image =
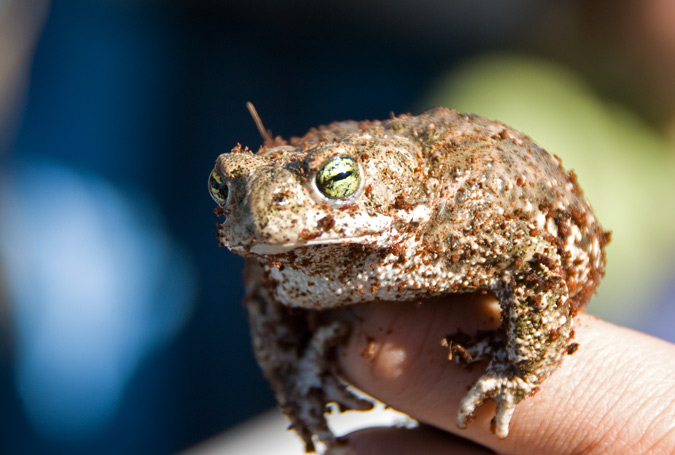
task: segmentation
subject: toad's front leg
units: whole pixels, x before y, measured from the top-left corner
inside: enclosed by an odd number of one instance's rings
[[[341,410],[367,410],[372,408],[372,403],[357,397],[348,391],[336,375],[333,365],[334,348],[349,335],[349,326],[342,322],[319,323],[317,318],[311,318],[308,311],[288,308],[270,298],[264,288],[260,267],[255,261],[247,261],[246,274],[248,286],[245,304],[251,328],[254,349],[258,362],[274,390],[276,398],[282,410],[291,421],[291,426],[305,442],[307,452],[314,452],[316,439],[336,454],[352,453],[335,436],[329,428],[324,414],[328,403],[336,403]]]
[[[505,274],[504,285],[497,293],[502,309],[502,330],[498,337],[504,339],[499,343],[490,343],[485,340],[472,346],[464,346],[465,358],[471,361],[485,359],[489,361],[486,371],[474,384],[466,396],[462,399],[458,416],[458,426],[464,429],[477,407],[489,398],[497,402],[497,410],[492,429],[498,437],[505,438],[509,431],[509,423],[515,407],[523,398],[535,392],[537,387],[561,362],[566,350],[571,331],[572,318],[567,302],[568,294],[563,272],[556,255],[552,258],[536,252],[517,272]]]

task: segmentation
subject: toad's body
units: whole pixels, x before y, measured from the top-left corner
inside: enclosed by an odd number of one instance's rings
[[[572,318],[594,292],[605,265],[603,249],[607,240],[573,175],[566,173],[558,160],[522,134],[496,122],[439,108],[417,116],[406,115],[379,122],[341,122],[310,131],[305,137],[267,145],[255,154],[239,147],[219,157],[209,185],[226,218],[218,233],[223,243],[236,253],[250,257],[247,267],[247,302],[256,354],[283,408],[311,451],[314,437],[337,450],[339,445],[326,426],[323,414],[326,402],[336,402],[344,408],[366,409],[369,405],[349,394],[335,375],[335,367],[327,361],[332,348],[345,336],[347,328],[338,322],[320,324],[312,315],[315,311],[372,301],[417,301],[444,294],[486,290],[495,293],[502,307],[502,326],[499,332],[462,348],[465,360],[488,359],[488,368],[462,401],[457,423],[464,427],[476,407],[489,397],[498,403],[495,432],[505,438],[514,407],[559,365],[571,344]],[[300,313],[290,307],[311,310]]]

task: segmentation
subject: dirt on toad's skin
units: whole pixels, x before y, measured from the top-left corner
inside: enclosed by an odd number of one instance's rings
[[[474,115],[438,108],[417,116],[403,115],[382,121],[344,121],[311,129],[304,137],[270,141],[255,154],[238,145],[232,153],[221,155],[211,176],[221,184],[213,186],[214,200],[225,201],[218,212],[227,216],[218,229],[220,242],[236,253],[247,257],[247,307],[256,355],[277,396],[279,402],[310,451],[318,440],[338,454],[349,451],[328,429],[324,415],[326,402],[338,402],[341,408],[366,409],[369,405],[346,390],[331,359],[334,347],[346,338],[350,328],[343,322],[329,321],[311,315],[361,302],[382,301],[423,301],[453,293],[492,292],[503,309],[500,330],[467,339],[452,333],[444,339],[453,358],[468,363],[486,359],[488,366],[463,399],[456,417],[458,425],[465,428],[478,405],[491,398],[499,408],[493,429],[499,437],[506,437],[513,408],[519,401],[539,390],[545,378],[579,347],[573,340],[573,318],[588,302],[605,271],[604,249],[610,237],[599,224],[573,173],[565,171],[560,161],[529,138],[503,124]],[[328,181],[334,193],[320,186]],[[298,324],[303,315],[312,323]]]

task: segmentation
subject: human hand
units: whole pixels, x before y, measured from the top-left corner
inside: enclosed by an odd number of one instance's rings
[[[479,329],[492,329],[499,325],[499,309],[490,297],[458,296],[449,301],[426,303],[421,306],[386,302],[354,307],[355,325],[348,343],[339,353],[339,364],[347,380],[367,393],[424,424],[419,429],[378,428],[359,431],[347,436],[356,454],[387,455],[419,453],[427,455],[459,453],[466,454],[607,454],[675,454],[675,346],[664,341],[581,314],[575,318],[575,341],[580,344],[577,352],[565,358],[561,366],[544,381],[539,392],[525,399],[516,407],[507,439],[500,440],[490,432],[490,421],[495,411],[494,403],[488,401],[476,411],[475,418],[464,431],[456,426],[456,415],[460,400],[474,380],[481,374],[485,364],[481,362],[466,368],[447,360],[439,340],[459,329],[469,333]]]

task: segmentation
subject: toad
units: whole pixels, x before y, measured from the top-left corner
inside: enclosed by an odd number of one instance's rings
[[[565,171],[559,159],[522,134],[501,123],[439,107],[417,116],[402,115],[383,121],[344,121],[316,128],[299,138],[269,140],[255,153],[240,145],[218,157],[209,179],[210,192],[225,220],[218,227],[219,241],[235,253],[246,257],[246,304],[256,358],[272,386],[281,407],[311,453],[319,442],[334,453],[349,452],[329,429],[325,417],[328,402],[342,409],[368,410],[373,404],[350,393],[335,364],[335,349],[349,333],[349,324],[320,317],[328,310],[375,301],[420,303],[454,293],[490,292],[500,301],[501,328],[471,339],[449,335],[442,342],[459,362],[487,361],[487,367],[462,400],[457,415],[457,426],[465,428],[475,409],[489,398],[498,405],[492,427],[497,437],[506,438],[515,405],[535,391],[577,346],[573,339],[573,318],[589,300],[605,271],[604,248],[610,237],[600,226],[573,173]]]

